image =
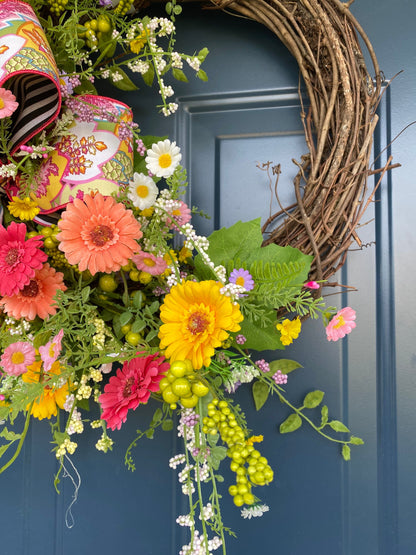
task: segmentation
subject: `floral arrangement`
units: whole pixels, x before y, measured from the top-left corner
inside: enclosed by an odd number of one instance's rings
[[[299,337],[304,317],[323,318],[328,341],[337,341],[355,328],[355,310],[327,308],[320,294],[321,283],[307,280],[312,258],[291,247],[263,246],[259,219],[218,230],[208,238],[198,235],[191,222],[194,211],[182,201],[187,184],[179,147],[167,138],[142,136],[129,107],[117,100],[97,95],[99,80],[108,80],[121,90],[134,90],[138,73],[149,86],[157,80],[163,114],[169,116],[178,106],[169,100],[174,90],[163,81],[169,72],[175,79],[187,80],[183,66],[188,65],[202,80],[207,78],[200,66],[208,52],[204,47],[196,56],[175,52],[175,17],[181,10],[173,1],[166,5],[169,18],[136,17],[129,0],[121,0],[115,7],[106,0],[63,0],[59,2],[1,0],[0,17],[7,23],[0,31],[0,103],[2,206],[0,233],[0,385],[1,457],[5,457],[0,473],[7,469],[19,454],[32,419],[50,419],[54,453],[62,465],[77,449],[76,437],[88,425],[97,430],[96,449],[105,452],[111,449],[122,424],[151,399],[156,409],[149,430],[138,432],[126,454],[125,463],[134,470],[133,448],[142,436],[152,437],[157,427],[169,432],[176,423],[184,451],[171,459],[170,466],[178,469],[183,491],[189,500],[189,514],[177,516],[178,525],[190,527],[190,543],[182,547],[181,554],[207,554],[222,546],[225,554],[225,534],[229,531],[222,522],[217,482],[223,480],[218,470],[227,460],[236,479],[228,491],[245,518],[258,517],[269,508],[261,502],[259,489],[273,481],[273,470],[257,445],[264,439],[251,433],[242,408],[233,399],[233,393],[243,383],[251,383],[254,401],[259,410],[271,394],[293,409],[291,415],[279,425],[282,433],[292,432],[306,422],[318,433],[339,444],[345,461],[350,459],[350,446],[363,443],[339,421],[330,419],[322,390],[310,391],[298,408],[289,401],[284,388],[289,373],[300,367],[297,362],[279,357],[269,363],[254,353],[266,350],[281,351]],[[88,409],[93,402],[100,408],[100,419],[90,419]],[[320,410],[319,425],[309,418],[312,409]]]

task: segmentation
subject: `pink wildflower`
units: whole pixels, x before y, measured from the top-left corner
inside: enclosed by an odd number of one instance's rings
[[[303,287],[313,290],[319,289],[320,285],[315,281],[309,281],[303,285],[305,286]]]
[[[19,376],[27,371],[27,366],[31,364],[35,361],[35,349],[29,342],[17,342],[11,344],[5,349],[0,361],[0,363],[5,373],[15,376]]]
[[[356,327],[355,317],[356,319],[356,313],[353,309],[349,307],[345,307],[337,312],[330,321],[326,327],[326,332],[328,341],[336,341],[348,334]]]
[[[159,275],[163,273],[166,269],[167,265],[163,258],[159,257],[156,257],[152,254],[141,251],[137,254],[132,256],[131,260],[134,262],[139,270],[146,272],[152,275]]]
[[[6,117],[11,116],[18,106],[18,102],[16,102],[16,98],[11,91],[0,87],[0,119]]]
[[[168,225],[171,225],[173,229],[178,231],[180,227],[184,225],[190,221],[192,216],[191,215],[191,211],[187,205],[187,204],[182,201],[177,201],[178,203],[177,207],[173,209],[170,213],[172,219],[169,218],[167,221]]]
[[[58,358],[60,354],[62,347],[61,343],[64,332],[62,328],[57,335],[50,341],[43,346],[39,346],[39,351],[43,364],[44,369],[47,373],[51,369],[52,365]]]
[[[11,296],[17,293],[30,283],[31,279],[35,276],[35,270],[40,270],[47,258],[47,254],[39,249],[43,244],[39,238],[35,237],[25,240],[26,231],[26,225],[22,223],[11,222],[7,229],[0,225],[0,295],[5,296]]]

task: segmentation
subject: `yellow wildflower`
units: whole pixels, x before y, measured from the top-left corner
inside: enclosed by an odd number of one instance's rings
[[[13,216],[22,220],[32,220],[39,213],[40,209],[35,201],[27,197],[21,199],[17,196],[13,196],[12,199],[8,205],[9,210],[12,215]]]
[[[190,258],[192,257],[192,251],[186,247],[184,245],[179,252],[179,260],[180,262],[184,262]]]
[[[298,316],[293,320],[286,319],[280,324],[276,324],[276,328],[282,334],[280,339],[282,344],[286,346],[289,345],[298,337],[301,330],[301,322]]]
[[[255,443],[260,443],[264,440],[263,435],[258,435],[260,436],[251,436],[251,437],[247,439],[246,444],[248,445],[252,445]]]
[[[130,50],[135,54],[139,54],[141,50],[145,45],[147,42],[147,34],[145,30],[143,30],[140,35],[131,41],[129,45],[130,46]]]
[[[59,362],[55,361],[48,373],[41,373],[42,361],[36,361],[28,367],[28,371],[24,374],[22,376],[23,381],[27,383],[38,382],[42,380],[45,384],[43,392],[34,402],[32,407],[31,414],[36,418],[40,420],[47,418],[49,419],[57,414],[57,407],[63,408],[67,396],[69,391],[67,382],[60,388],[47,386],[48,375],[54,374],[58,376],[61,372],[61,367]]]

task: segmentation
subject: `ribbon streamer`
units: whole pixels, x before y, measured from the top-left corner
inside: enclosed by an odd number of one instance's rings
[[[0,86],[9,89],[15,96],[19,104],[18,108],[12,116],[11,140],[8,148],[12,154],[22,145],[42,130],[58,116],[61,105],[61,96],[59,82],[59,72],[44,32],[31,6],[18,0],[2,0],[0,4]]]

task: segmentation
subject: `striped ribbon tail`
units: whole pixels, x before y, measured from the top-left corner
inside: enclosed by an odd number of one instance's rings
[[[15,96],[19,106],[12,116],[11,140],[8,146],[12,154],[17,151],[19,147],[41,131],[58,116],[61,105],[59,74],[53,55],[43,30],[31,6],[18,0],[2,0],[0,4],[0,86],[9,89]]]

